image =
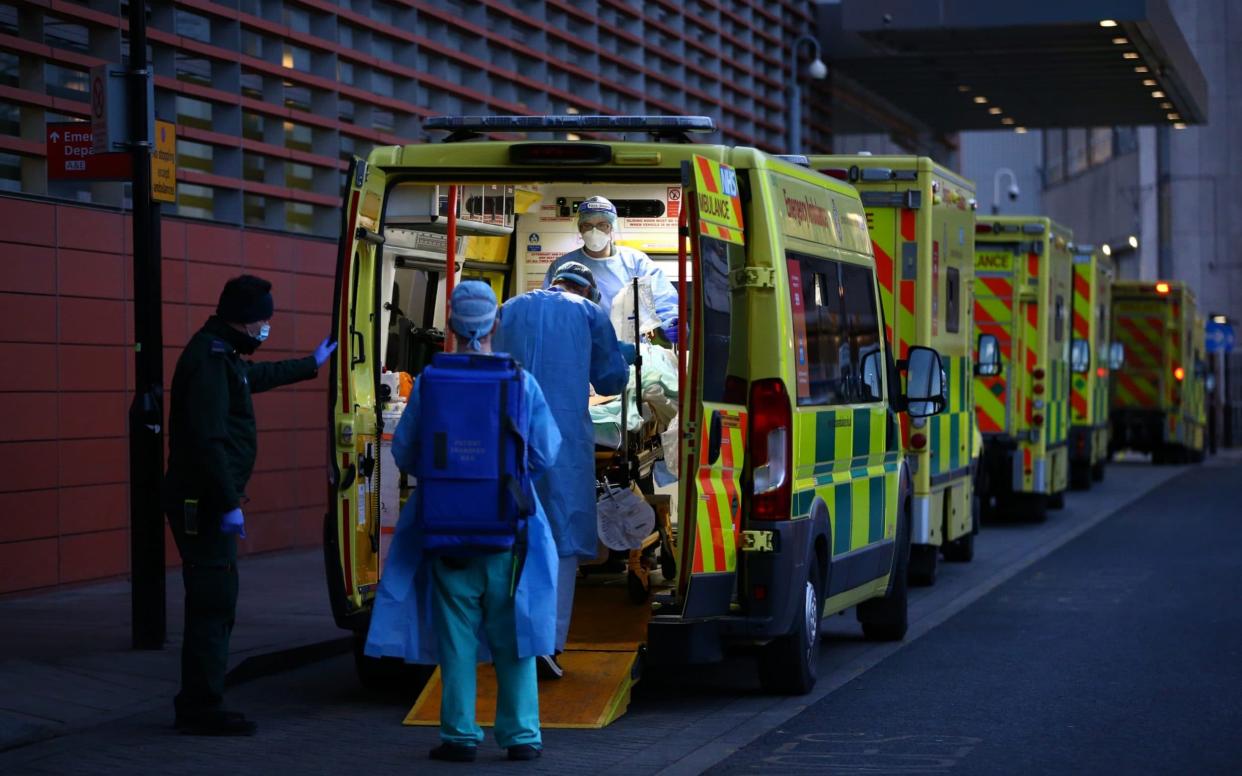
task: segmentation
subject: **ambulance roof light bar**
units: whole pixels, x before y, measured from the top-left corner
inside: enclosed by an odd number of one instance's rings
[[[446,142],[475,138],[486,132],[643,132],[658,136],[679,137],[689,133],[707,133],[716,131],[714,120],[706,116],[619,115],[515,115],[487,116],[479,115],[430,117],[422,122],[425,130],[441,130],[451,132]]]

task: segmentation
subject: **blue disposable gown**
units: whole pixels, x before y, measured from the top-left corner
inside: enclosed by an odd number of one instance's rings
[[[594,433],[588,409],[589,384],[604,395],[620,394],[627,381],[628,369],[609,318],[597,305],[577,295],[556,289],[534,290],[506,302],[502,308],[497,347],[509,353],[536,377],[542,388],[563,440],[556,462],[535,485],[550,521],[560,557],[595,558],[598,540],[595,500]]]
[[[611,312],[614,299],[633,278],[650,277],[655,306],[655,312],[664,326],[669,326],[678,316],[678,296],[676,290],[659,267],[642,251],[626,247],[618,247],[612,256],[600,259],[590,257],[580,248],[565,254],[553,262],[545,275],[544,288],[549,287],[556,272],[562,264],[572,261],[580,262],[592,270],[601,297],[599,304],[606,313]]]
[[[399,657],[411,663],[438,663],[432,601],[434,586],[430,559],[422,550],[421,523],[414,497],[403,508],[377,590],[365,651],[371,657]],[[556,639],[556,586],[558,563],[556,549],[545,511],[536,498],[535,513],[529,518],[527,554],[514,599],[518,658],[552,654]],[[537,479],[556,458],[561,446],[561,437],[538,382],[527,372],[523,378],[530,421],[525,431],[531,472]],[[400,470],[409,472],[415,471],[419,409],[419,386],[417,380],[409,395],[407,406],[394,434],[392,452]],[[479,659],[487,660],[486,639],[480,639]]]

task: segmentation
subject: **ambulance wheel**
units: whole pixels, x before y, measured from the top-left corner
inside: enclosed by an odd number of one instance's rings
[[[910,507],[907,499],[904,517],[899,521],[896,542],[896,555],[890,575],[890,586],[885,596],[860,603],[856,608],[856,614],[866,639],[874,641],[899,641],[905,637],[908,627],[908,573],[911,547],[909,543],[909,523]]]
[[[795,617],[795,621],[789,633],[773,640],[763,647],[757,656],[757,667],[761,686],[766,692],[790,695],[804,695],[814,688],[817,679],[818,643],[821,608],[821,600],[817,580],[820,575],[813,571],[804,585],[803,606]]]
[[[1070,485],[1076,490],[1089,490],[1091,483],[1091,466],[1087,463],[1076,463],[1071,465],[1070,470]]]
[[[914,586],[923,587],[934,585],[936,578],[940,548],[934,545],[911,545],[908,575],[909,583]]]
[[[1022,503],[1026,517],[1030,522],[1041,523],[1047,520],[1047,514],[1049,506],[1049,496],[1042,494],[1031,494],[1022,499]]]
[[[1192,463],[1201,463],[1206,459],[1206,454],[1204,450],[1191,450],[1189,456],[1189,461]]]
[[[1048,495],[1047,503],[1050,508],[1055,509],[1063,509],[1065,505],[1065,491],[1063,490],[1049,496]]]
[[[1103,482],[1105,475],[1105,461],[1099,461],[1091,467],[1091,479],[1095,482]]]

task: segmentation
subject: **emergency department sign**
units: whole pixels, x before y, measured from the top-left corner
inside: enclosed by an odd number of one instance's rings
[[[742,211],[735,170],[731,167],[695,154],[693,159],[700,234],[740,245],[744,244]]]

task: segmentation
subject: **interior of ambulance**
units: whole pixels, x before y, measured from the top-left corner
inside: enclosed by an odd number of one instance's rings
[[[546,270],[555,259],[583,244],[576,227],[577,205],[594,194],[608,198],[619,210],[614,243],[646,252],[680,293],[686,312],[693,307],[695,258],[678,253],[682,189],[678,183],[573,182],[433,183],[422,181],[393,183],[387,194],[381,224],[375,330],[381,374],[378,412],[383,418],[383,441],[380,446],[380,514],[375,577],[381,573],[401,509],[414,484],[397,469],[389,447],[414,378],[446,344],[446,303],[450,285],[449,254],[457,271],[453,283],[472,278],[489,283],[501,301],[544,285]],[[619,294],[610,315],[619,339],[640,345],[641,361],[631,369],[629,388],[623,397],[591,395],[588,402],[595,434],[596,492],[616,516],[609,548],[601,538],[597,561],[581,565],[569,642],[561,660],[569,679],[544,688],[545,726],[603,726],[625,710],[654,597],[669,594],[685,552],[677,532],[680,373],[679,353],[659,332],[647,280]],[[729,307],[728,256],[703,240],[709,284],[705,313],[710,317],[715,306]],[[439,688],[434,675],[411,711],[407,724],[434,724],[438,719]],[[728,356],[727,320],[724,329],[708,320],[703,349],[722,352],[707,360],[722,365]],[[723,391],[724,368],[703,371],[704,392]],[[491,672],[480,671],[480,715],[489,715]],[[455,218],[448,218],[454,195],[457,203]]]

